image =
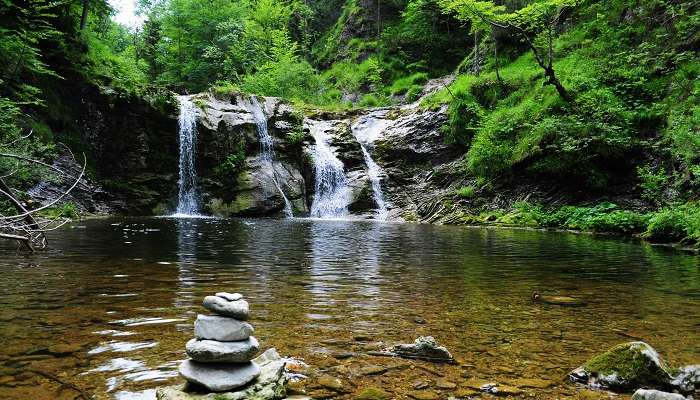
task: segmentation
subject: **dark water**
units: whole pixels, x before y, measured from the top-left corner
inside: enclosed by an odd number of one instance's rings
[[[524,388],[524,396],[532,398],[608,398],[583,391],[563,381],[565,374],[597,352],[623,341],[642,339],[649,342],[674,365],[700,362],[700,264],[698,256],[631,242],[580,235],[528,231],[359,222],[293,220],[217,220],[131,219],[84,221],[52,235],[53,252],[31,256],[17,255],[12,247],[0,248],[0,399],[74,399],[78,392],[61,381],[102,398],[133,399],[152,398],[154,387],[179,382],[175,369],[184,356],[184,344],[192,335],[192,324],[203,296],[218,291],[240,291],[250,300],[256,333],[264,348],[275,346],[283,355],[296,357],[351,382],[347,399],[367,386],[379,386],[401,398],[422,378],[432,384],[440,378],[458,384],[456,389],[431,388],[446,398],[469,381],[486,380],[509,385],[524,377],[552,381],[548,388]],[[432,335],[452,351],[460,365],[438,365],[365,355],[387,344],[411,341],[420,335]],[[529,299],[534,290],[577,297],[588,304],[577,308],[533,304]],[[382,376],[355,376],[352,371],[364,365],[397,365]],[[357,354],[341,361],[331,356],[343,351]],[[368,336],[370,342],[354,340],[355,336]]]

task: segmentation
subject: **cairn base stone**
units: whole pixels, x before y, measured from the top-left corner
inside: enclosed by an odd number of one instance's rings
[[[255,363],[251,362],[239,364],[200,363],[192,360],[186,360],[180,365],[179,372],[188,381],[199,385],[213,392],[220,392],[229,391],[246,385],[258,377],[260,373],[260,369]]]
[[[186,343],[186,351],[189,357],[196,361],[204,363],[243,363],[252,360],[259,351],[259,342],[252,336],[245,340],[233,342],[222,342],[211,340],[206,340],[192,339]]]

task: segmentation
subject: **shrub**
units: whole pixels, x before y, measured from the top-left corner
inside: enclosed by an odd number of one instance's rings
[[[649,165],[646,165],[637,167],[637,173],[640,180],[640,186],[643,192],[641,197],[658,204],[662,203],[662,200],[664,188],[668,181],[668,177],[662,167],[655,171],[653,167]]]
[[[475,192],[475,188],[472,186],[466,186],[456,190],[455,193],[458,197],[466,199],[471,198],[474,196]]]

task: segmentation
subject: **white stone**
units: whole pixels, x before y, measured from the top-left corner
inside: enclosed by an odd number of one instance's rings
[[[226,342],[246,340],[254,333],[254,329],[250,324],[231,318],[219,316],[202,315],[198,315],[194,327],[195,338]]]
[[[654,390],[639,389],[632,395],[632,400],[686,400],[686,397],[679,394],[663,392],[662,391]]]
[[[192,339],[186,343],[186,350],[189,357],[198,362],[208,362],[217,363],[221,362],[234,363],[242,363],[252,360],[259,351],[259,342],[252,336],[246,340],[233,342],[222,342],[211,340],[204,340]]]
[[[220,392],[227,391],[244,386],[257,378],[260,373],[260,369],[255,363],[251,362],[239,364],[199,363],[192,360],[186,360],[180,365],[179,372],[188,381],[201,385],[214,392]]]
[[[249,307],[248,302],[244,300],[230,301],[218,296],[205,296],[203,303],[204,307],[220,315],[234,318],[240,320],[247,320],[249,317]]]
[[[228,301],[235,301],[243,299],[243,295],[239,293],[218,292],[215,295],[222,298],[226,299]]]

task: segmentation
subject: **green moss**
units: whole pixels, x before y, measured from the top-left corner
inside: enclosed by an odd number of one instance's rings
[[[632,342],[615,346],[604,353],[594,357],[583,365],[583,369],[590,375],[597,378],[611,388],[636,388],[641,386],[664,387],[669,385],[672,371],[665,362],[661,359],[652,347],[642,342]]]
[[[362,390],[355,398],[357,400],[383,400],[392,398],[391,394],[385,391],[378,388],[371,387]]]

